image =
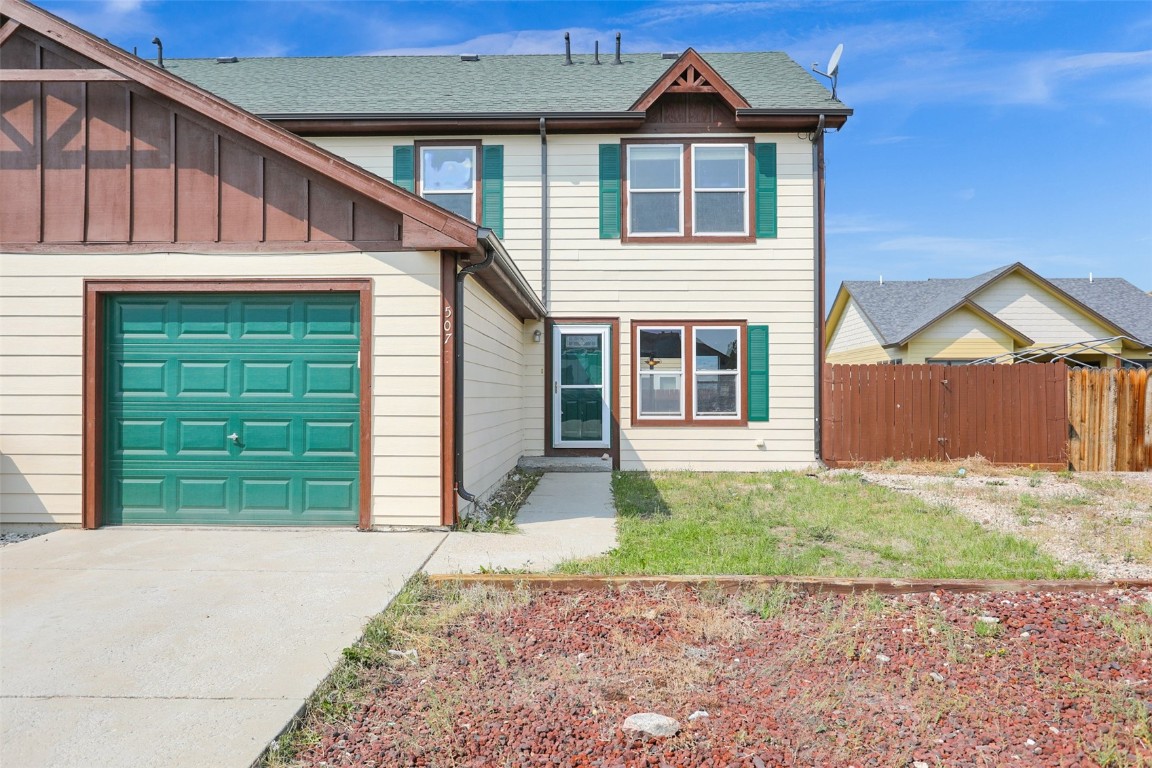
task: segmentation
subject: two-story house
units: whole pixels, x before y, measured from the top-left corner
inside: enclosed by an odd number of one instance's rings
[[[593,456],[622,469],[761,470],[809,466],[817,459],[823,267],[823,146],[825,130],[841,128],[851,111],[783,53],[637,54],[620,49],[600,55],[287,58],[144,61],[20,0],[1,4],[0,258],[3,520],[7,524],[177,523],[396,526],[450,524],[469,501],[493,488],[522,456]]]

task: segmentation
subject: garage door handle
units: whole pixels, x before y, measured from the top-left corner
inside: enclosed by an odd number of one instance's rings
[[[227,436],[228,439],[232,440],[234,444],[239,444],[239,435],[235,432]]]

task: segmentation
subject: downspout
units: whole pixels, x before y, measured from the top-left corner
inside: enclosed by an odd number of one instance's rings
[[[541,117],[539,121],[541,148],[541,299],[546,309],[550,309],[550,253],[549,249],[550,239],[548,158],[546,118]]]
[[[455,303],[456,323],[453,352],[454,360],[453,391],[454,413],[454,489],[459,497],[470,503],[477,503],[477,497],[464,488],[464,449],[463,445],[464,429],[464,412],[463,407],[464,385],[464,315],[465,293],[464,282],[468,276],[492,265],[496,255],[492,247],[488,244],[485,229],[480,229],[478,235],[478,242],[482,243],[485,251],[485,257],[483,261],[463,268],[457,273],[455,283]]]
[[[814,326],[815,330],[814,359],[814,445],[816,462],[822,463],[822,388],[824,353],[825,319],[825,261],[826,257],[825,240],[825,166],[824,155],[825,115],[821,114],[813,137],[814,203],[815,230],[814,237]]]

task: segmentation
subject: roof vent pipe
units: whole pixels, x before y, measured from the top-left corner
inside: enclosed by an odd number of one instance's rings
[[[617,33],[615,39],[616,43],[615,54],[615,59],[613,63],[618,65],[622,64],[621,57],[621,33]]]
[[[594,54],[594,65],[600,65],[601,63],[599,59],[599,41],[595,41]]]
[[[565,60],[564,65],[568,66],[573,64],[571,56],[571,51],[570,34],[566,32],[564,36],[565,42]]]
[[[163,46],[159,37],[155,36],[151,42],[157,46],[157,66],[164,68],[163,53]]]

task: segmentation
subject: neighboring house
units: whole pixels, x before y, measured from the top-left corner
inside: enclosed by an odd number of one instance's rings
[[[491,490],[522,456],[603,456],[623,469],[756,470],[810,466],[815,456],[823,252],[823,136],[852,114],[799,66],[780,53],[591,56],[395,57],[143,61],[19,0],[2,0],[0,23],[3,131],[0,137],[0,345],[3,523],[112,523],[448,525],[471,498]]]
[[[980,361],[1005,363],[1066,359],[1070,364],[1103,367],[1152,366],[1152,297],[1121,278],[1043,278],[1018,262],[967,279],[931,279],[923,281],[851,281],[842,283],[826,323],[827,362],[837,364],[880,363],[924,363],[965,364]]]

